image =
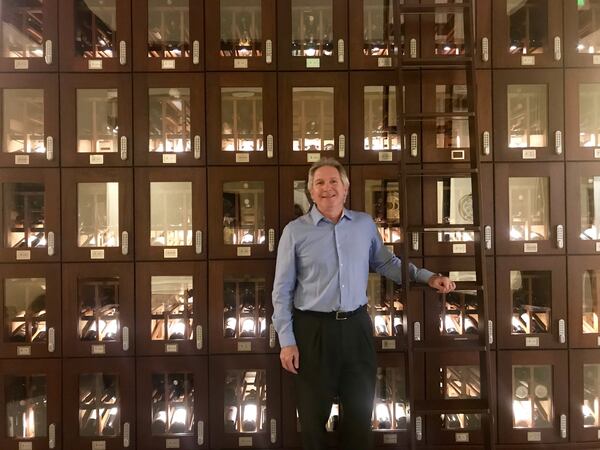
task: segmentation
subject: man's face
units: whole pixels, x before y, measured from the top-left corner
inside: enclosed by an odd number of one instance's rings
[[[314,174],[313,183],[312,187],[310,191],[311,197],[321,212],[328,211],[332,211],[337,212],[343,209],[345,200],[348,190],[343,184],[338,171],[335,167],[328,166],[324,166],[317,169]]]

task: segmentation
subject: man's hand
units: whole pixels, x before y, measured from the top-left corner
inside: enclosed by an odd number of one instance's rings
[[[429,279],[427,284],[432,288],[437,290],[438,293],[445,294],[451,292],[456,288],[456,284],[447,277],[439,275],[432,275]]]
[[[281,349],[280,356],[281,363],[283,368],[289,372],[296,374],[298,373],[297,370],[299,367],[299,351],[297,345],[292,345],[290,346],[286,346]]]

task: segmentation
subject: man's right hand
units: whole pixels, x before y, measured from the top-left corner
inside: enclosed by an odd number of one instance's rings
[[[299,351],[297,345],[292,345],[290,346],[286,346],[281,349],[280,356],[281,363],[283,368],[289,372],[296,374],[298,373],[297,370],[299,367]]]

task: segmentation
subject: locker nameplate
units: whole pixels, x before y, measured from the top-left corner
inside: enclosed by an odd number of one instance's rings
[[[94,154],[89,156],[89,164],[92,165],[100,165],[104,164],[104,155],[103,155]]]
[[[538,247],[537,243],[525,243],[523,249],[524,252],[527,253],[537,253],[538,251]]]
[[[535,56],[528,55],[526,56],[521,56],[521,65],[528,66],[536,65],[535,64]]]
[[[104,249],[92,249],[94,250],[90,250],[90,258],[93,259],[104,259],[105,257]]]
[[[596,252],[600,252],[600,242],[596,242],[595,247]]]
[[[465,151],[463,150],[452,150],[451,153],[451,159],[454,160],[464,160],[465,158]]]
[[[396,348],[396,341],[394,340],[389,339],[385,339],[383,340],[382,341],[382,349],[391,350],[397,349]]]
[[[598,440],[600,440],[600,430],[598,430],[597,435]]]
[[[177,155],[175,154],[163,154],[162,157],[162,163],[165,164],[175,164],[177,161]]]
[[[246,163],[250,162],[250,154],[248,153],[236,153],[236,163]]]
[[[383,435],[383,443],[386,444],[397,444],[397,436],[396,434],[392,434],[388,433]]]
[[[597,346],[600,346],[600,336],[598,336],[597,339]]]
[[[177,353],[178,351],[178,344],[176,343],[173,343],[169,344],[165,344],[165,352],[168,353]]]
[[[320,160],[320,154],[318,153],[307,153],[307,162],[311,163],[316,162]]]
[[[18,59],[14,61],[14,69],[17,70],[27,70],[29,67],[29,61],[25,59],[26,60],[18,60]]]
[[[164,69],[175,69],[176,63],[176,61],[174,60],[162,60],[161,63],[161,68]]]
[[[598,65],[596,64],[600,64],[600,55],[594,55],[593,58],[593,64]]]
[[[600,148],[595,148],[594,151],[594,158],[600,158]]]
[[[251,256],[251,247],[237,247],[237,256]]]
[[[253,441],[252,437],[239,437],[238,442],[238,446],[241,447],[249,447],[253,446]]]
[[[104,67],[103,66],[102,60],[89,60],[88,63],[88,69],[93,70],[100,70]]]
[[[238,342],[237,345],[237,351],[243,352],[247,352],[252,351],[252,343],[249,341],[245,342]]]
[[[17,251],[16,252],[16,260],[30,260],[31,258],[31,251],[29,250],[19,250]]]
[[[30,356],[31,354],[31,346],[17,346],[17,356]]]
[[[165,442],[165,448],[180,448],[180,440],[178,439],[166,439]]]
[[[246,58],[235,58],[234,61],[234,68],[239,69],[244,69],[248,68],[248,59]]]
[[[530,442],[537,442],[541,441],[541,432],[528,432],[527,435],[527,441]]]
[[[106,353],[106,348],[104,344],[94,344],[96,345],[91,345],[91,354],[94,355],[102,355]]]
[[[164,249],[163,252],[163,256],[165,259],[172,258],[178,258],[178,249],[176,248],[174,249],[170,248],[168,249]]]
[[[320,59],[318,58],[307,58],[306,61],[306,68],[320,68]]]
[[[32,442],[19,442],[18,446],[18,450],[32,450],[33,448]]]
[[[522,152],[522,159],[536,159],[537,155],[536,149],[524,149]]]
[[[378,67],[392,67],[392,58],[388,57],[379,57],[378,60]]]
[[[30,163],[29,156],[30,155],[15,155],[15,164],[18,165],[27,165]]]
[[[465,244],[453,244],[452,248],[452,252],[455,254],[465,254],[467,251],[467,245]]]
[[[378,158],[380,162],[391,162],[393,159],[393,153],[388,151],[381,151],[383,152],[379,152],[379,154]]]
[[[106,441],[92,441],[92,450],[106,450]]]
[[[525,341],[526,348],[527,347],[539,347],[540,343],[539,341],[539,337],[527,337]]]
[[[455,442],[465,443],[470,441],[469,434],[470,433],[456,433],[455,436]]]

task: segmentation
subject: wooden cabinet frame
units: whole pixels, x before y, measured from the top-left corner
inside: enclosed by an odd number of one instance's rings
[[[585,53],[580,53],[576,51],[578,43],[578,6],[579,2],[576,0],[565,0],[563,3],[564,13],[564,41],[565,67],[593,67],[600,63],[600,58],[597,53],[593,54]],[[596,34],[599,31],[595,30]]]
[[[569,253],[576,254],[597,254],[600,250],[600,239],[581,239],[580,235],[584,234],[583,225],[583,216],[582,205],[587,204],[590,209],[587,214],[594,214],[595,205],[590,204],[593,200],[590,198],[582,198],[582,191],[581,180],[587,178],[592,180],[597,177],[600,177],[600,167],[594,163],[574,162],[570,162],[566,164],[566,198],[570,200],[566,203],[567,215],[567,243]],[[593,197],[595,189],[592,189],[591,194]]]
[[[565,69],[565,91],[564,106],[567,113],[565,119],[566,134],[565,138],[566,150],[566,159],[570,161],[576,160],[583,161],[597,161],[600,156],[600,142],[596,142],[596,146],[590,147],[581,147],[580,136],[581,131],[580,127],[582,107],[580,103],[582,97],[579,90],[581,84],[596,84],[600,89],[600,80],[598,77],[597,69]]]
[[[582,407],[584,404],[584,382],[585,378],[584,369],[584,365],[589,364],[600,364],[600,359],[596,350],[569,350],[569,394],[570,412],[569,422],[571,435],[569,440],[572,442],[592,442],[596,445],[600,428],[596,426],[584,426]]]
[[[597,256],[568,256],[567,260],[568,276],[568,286],[567,299],[569,318],[569,330],[570,348],[600,348],[600,333],[583,333],[583,318],[584,295],[585,295],[582,277],[587,270],[596,270],[600,269],[600,265]],[[595,282],[591,280],[591,289],[595,289]],[[594,291],[591,291],[592,299],[595,300],[593,297]],[[599,297],[596,301],[600,301]]]

